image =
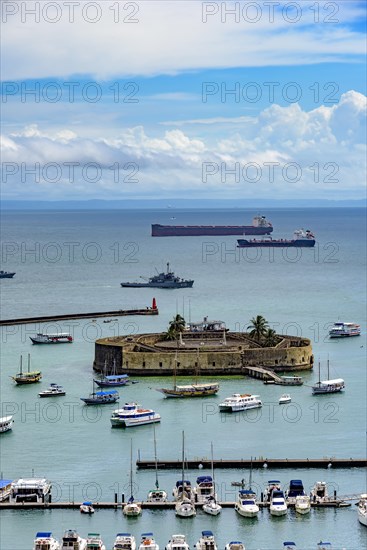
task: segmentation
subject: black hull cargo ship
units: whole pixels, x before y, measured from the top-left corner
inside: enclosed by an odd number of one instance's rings
[[[224,226],[198,225],[191,226],[175,225],[170,225],[152,224],[151,229],[152,230],[151,235],[154,237],[177,236],[212,236],[241,235],[269,235],[274,230],[271,222],[267,221],[265,216],[259,216],[261,215],[253,217],[253,225],[233,226],[228,225]]]
[[[314,247],[316,242],[313,234],[308,230],[306,231],[302,230],[298,230],[294,232],[294,239],[273,239],[270,237],[266,239],[237,239],[237,248],[262,247]]]

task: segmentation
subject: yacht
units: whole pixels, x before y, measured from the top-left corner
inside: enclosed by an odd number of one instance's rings
[[[251,490],[240,490],[239,492],[238,499],[235,505],[235,509],[241,516],[248,517],[256,517],[259,512],[259,507],[256,502],[256,494]]]
[[[289,488],[286,492],[286,497],[287,503],[294,504],[295,504],[297,495],[298,496],[304,496],[305,494],[303,483],[301,480],[297,479],[298,480],[290,480]]]
[[[123,514],[130,517],[136,517],[142,513],[142,509],[139,503],[134,502],[133,489],[133,472],[132,449],[132,440],[131,438],[130,453],[130,497],[128,501],[123,508]]]
[[[222,413],[224,411],[234,412],[247,410],[260,407],[263,405],[258,395],[244,394],[238,394],[238,393],[226,398],[223,403],[219,404],[219,409]]]
[[[297,495],[295,499],[295,509],[297,513],[302,514],[306,514],[310,512],[311,508],[311,506],[310,497],[306,495]]]
[[[287,511],[287,504],[286,504],[283,491],[274,489],[272,493],[270,501],[270,514],[274,516],[281,516],[286,515]]]
[[[120,409],[116,409],[112,414],[110,419],[112,427],[130,427],[160,422],[161,416],[152,409],[145,409],[136,403],[132,402],[133,403],[127,403]]]
[[[59,385],[54,383],[51,383],[48,389],[47,389],[38,393],[39,397],[43,398],[57,396],[64,396],[67,394],[66,393],[62,386]]]
[[[264,501],[266,502],[270,502],[273,490],[279,490],[281,489],[281,485],[279,480],[269,480],[267,486],[264,491]]]
[[[176,501],[175,510],[176,515],[183,517],[192,517],[196,515],[196,511],[194,503],[193,504],[194,496],[190,481],[185,480],[185,441],[184,430],[182,433],[182,476],[181,480],[177,481],[175,486],[173,490],[173,495]]]
[[[222,508],[221,506],[214,497],[208,497],[202,508],[205,513],[216,516],[217,515],[221,512]]]
[[[114,543],[113,550],[136,550],[136,544],[135,537],[133,536],[129,533],[118,533],[116,536],[115,542]]]
[[[81,537],[76,530],[72,529],[73,530],[67,530],[64,534],[62,539],[61,544],[60,550],[86,550],[87,541]]]
[[[186,538],[185,535],[177,534],[176,535],[172,535],[171,538],[165,548],[165,550],[190,550],[189,544],[186,542]]]
[[[80,506],[80,512],[86,514],[93,514],[95,511],[93,507],[92,502],[88,501],[84,501]]]
[[[313,395],[327,394],[332,393],[337,393],[343,391],[345,387],[345,383],[343,379],[339,378],[340,379],[329,379],[329,369],[330,371],[329,358],[327,361],[327,372],[328,376],[327,380],[321,381],[320,376],[320,361],[318,364],[318,370],[319,378],[317,383],[312,387],[312,391]]]
[[[0,433],[3,433],[12,430],[13,424],[13,416],[6,416],[8,417],[4,417],[0,418]]]
[[[217,550],[217,546],[214,535],[213,535],[212,531],[208,530],[204,530],[206,531],[202,531],[202,535],[196,545],[195,544],[196,550]]]
[[[140,547],[139,545],[139,550],[159,550],[159,545],[156,543],[152,532],[147,532],[149,533],[142,533],[141,538]]]
[[[43,503],[49,501],[51,496],[51,482],[44,478],[40,479],[36,478],[26,479],[22,478],[12,482],[9,500],[10,503],[15,504],[21,502],[32,502]]]
[[[47,334],[39,333],[35,336],[30,338],[33,344],[52,344],[69,343],[73,343],[73,338],[70,333],[65,333]]]
[[[184,498],[180,498],[182,499],[178,500],[175,506],[175,512],[177,516],[184,517],[191,517],[196,516],[196,511],[195,506],[191,500]]]
[[[245,545],[240,541],[231,541],[225,545],[225,550],[245,550]]]
[[[103,542],[101,538],[99,533],[90,533],[87,535],[87,539],[86,550],[106,550],[106,547]]]
[[[11,377],[15,381],[17,385],[23,385],[28,384],[35,383],[40,381],[42,377],[41,371],[30,371],[30,354],[28,354],[28,367],[27,372],[23,372],[22,363],[22,356],[20,356],[20,368],[18,373]]]
[[[290,394],[286,394],[286,392],[284,395],[283,393],[279,399],[279,404],[286,404],[291,402],[291,398]]]
[[[191,482],[188,480],[178,480],[176,483],[172,493],[176,501],[183,497],[191,501],[194,501],[194,494],[191,486]]]
[[[56,539],[52,537],[52,533],[50,532],[38,532],[34,541],[34,543],[33,550],[60,550],[60,545]]]
[[[311,502],[316,503],[320,503],[325,502],[329,500],[329,497],[326,482],[322,481],[317,481],[311,491],[310,498],[311,496]]]
[[[367,494],[360,494],[360,499],[358,503],[358,519],[361,524],[365,526],[367,526]]]
[[[214,485],[212,476],[205,475],[207,476],[201,476],[197,477],[196,482],[197,485],[194,489],[195,498],[196,502],[201,503],[205,502],[209,497],[216,498]]]

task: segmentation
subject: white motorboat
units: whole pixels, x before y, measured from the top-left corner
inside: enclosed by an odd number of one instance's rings
[[[8,416],[0,418],[0,433],[4,433],[8,431],[12,430],[13,424],[13,416]]]
[[[340,378],[336,379],[329,379],[329,373],[330,369],[329,358],[327,361],[327,373],[328,377],[327,380],[321,381],[320,376],[320,361],[318,364],[318,373],[319,377],[318,381],[312,388],[312,395],[318,395],[334,393],[339,393],[345,389],[345,384],[344,380]]]
[[[367,526],[367,494],[360,494],[360,499],[358,503],[358,519],[361,524],[365,526]]]
[[[92,502],[88,501],[84,501],[80,506],[80,512],[84,514],[92,514],[95,512]]]
[[[270,514],[274,516],[282,516],[287,514],[287,505],[285,500],[283,491],[279,490],[273,490],[272,495],[270,501]]]
[[[177,516],[184,517],[191,517],[196,516],[196,511],[195,506],[191,500],[185,498],[181,498],[180,500],[176,502],[175,509],[175,513]]]
[[[176,482],[173,492],[176,501],[175,510],[176,515],[183,517],[192,517],[196,515],[196,511],[194,503],[193,504],[194,497],[191,486],[191,483],[185,479],[185,443],[184,430],[182,433],[182,479]]]
[[[207,514],[216,516],[217,515],[221,512],[222,508],[220,504],[218,503],[214,497],[208,497],[205,503],[203,504],[202,509]]]
[[[127,403],[120,409],[116,409],[112,414],[110,419],[112,427],[130,427],[160,422],[161,416],[152,409],[145,409],[136,403]]]
[[[361,332],[360,325],[355,323],[347,322],[336,322],[329,332],[329,338],[341,338],[346,337],[359,336]]]
[[[238,393],[226,398],[219,406],[219,410],[222,412],[235,412],[248,410],[261,407],[262,403],[258,395],[244,394],[238,394]]]
[[[129,533],[117,533],[116,538],[114,543],[113,550],[136,550],[136,541],[134,536],[133,536]]]
[[[283,393],[279,399],[279,404],[286,404],[291,402],[291,398],[290,394],[285,393],[284,395]]]
[[[170,539],[165,548],[165,550],[190,550],[189,544],[187,543],[185,535],[179,534],[175,534],[177,535],[172,535],[171,539]]]
[[[225,550],[245,550],[245,545],[240,541],[231,541],[225,545]]]
[[[149,533],[142,533],[141,538],[140,547],[139,545],[139,550],[159,550],[159,545],[156,543],[152,532],[147,532]]]
[[[295,499],[295,509],[297,513],[302,514],[306,514],[310,512],[311,508],[311,506],[310,497],[306,495],[297,495]]]
[[[33,550],[60,550],[60,545],[58,541],[53,537],[51,532],[37,532],[34,542]]]
[[[86,550],[87,541],[81,537],[76,530],[72,529],[73,530],[67,530],[64,534],[62,539],[61,544],[60,550]]]
[[[317,481],[311,491],[310,498],[311,496],[311,502],[316,503],[321,503],[329,501],[329,497],[326,482],[322,481]]]
[[[215,538],[211,530],[204,530],[206,531],[202,531],[202,535],[196,545],[195,544],[196,550],[217,550],[217,546]]]
[[[199,503],[204,503],[208,498],[212,498],[216,499],[215,489],[212,476],[204,475],[206,476],[201,476],[197,477],[196,482],[196,486],[194,487],[195,501]]]
[[[172,492],[175,501],[176,500],[177,501],[183,498],[192,502],[194,501],[194,494],[191,486],[191,482],[188,480],[178,480]]]
[[[132,441],[131,439],[130,452],[130,497],[128,501],[123,508],[123,514],[129,517],[134,517],[138,516],[142,513],[142,509],[139,503],[134,502],[133,489],[133,477],[132,454]]]
[[[87,537],[87,541],[86,550],[106,550],[106,547],[99,533],[88,533]]]
[[[267,486],[264,491],[264,501],[266,502],[270,502],[272,494],[274,490],[279,490],[281,489],[281,485],[279,480],[269,480]]]
[[[238,499],[235,505],[235,509],[241,516],[248,517],[256,517],[259,512],[259,507],[256,502],[256,494],[251,490],[240,490],[239,493]]]
[[[40,479],[36,478],[26,479],[22,478],[12,482],[9,502],[13,504],[21,502],[31,502],[44,503],[49,501],[51,494],[51,490],[52,486],[50,481],[44,478]]]
[[[67,394],[66,393],[62,386],[54,383],[51,383],[48,389],[47,389],[38,393],[39,397],[43,398],[57,396],[64,396]]]
[[[158,462],[157,457],[156,438],[155,427],[153,424],[154,442],[154,448],[155,468],[155,472],[156,476],[155,483],[155,489],[149,490],[147,501],[150,502],[166,502],[167,498],[167,492],[159,488],[158,473]]]

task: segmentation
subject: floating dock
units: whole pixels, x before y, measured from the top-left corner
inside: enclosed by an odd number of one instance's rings
[[[230,469],[246,469],[251,467],[256,468],[272,468],[283,469],[290,468],[294,469],[299,468],[350,468],[354,467],[363,468],[367,467],[367,458],[344,458],[326,457],[315,459],[287,459],[289,458],[277,459],[260,458],[250,459],[214,459],[213,464],[215,468]],[[200,468],[207,469],[211,469],[211,460],[204,458],[184,461],[186,469],[196,469]],[[157,460],[157,467],[160,469],[180,469],[182,466],[182,462],[178,460]],[[154,459],[150,460],[143,460],[137,459],[136,463],[137,469],[155,469],[156,465]]]

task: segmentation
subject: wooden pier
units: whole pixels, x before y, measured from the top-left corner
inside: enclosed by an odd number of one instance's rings
[[[285,469],[290,468],[294,469],[299,468],[350,468],[354,467],[363,468],[367,467],[367,458],[343,458],[327,457],[315,459],[310,459],[306,458],[300,459],[290,459],[286,458],[280,459],[271,459],[261,457],[252,459],[214,459],[213,464],[215,468],[230,469],[248,469],[252,466],[254,468],[270,468]],[[193,469],[197,470],[198,468],[211,469],[211,460],[207,458],[197,458],[185,461],[185,465],[187,469]],[[157,465],[159,469],[180,469],[183,463],[178,460],[158,460]],[[136,463],[137,469],[155,469],[155,459],[147,460],[143,460],[137,459]]]

